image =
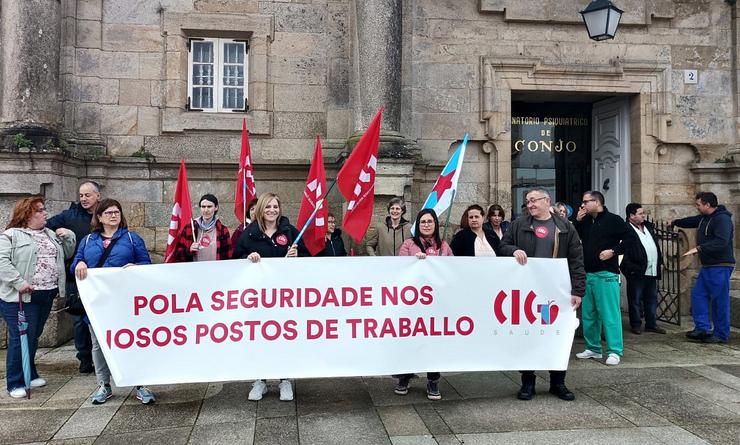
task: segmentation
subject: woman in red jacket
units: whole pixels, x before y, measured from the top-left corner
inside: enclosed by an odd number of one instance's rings
[[[193,220],[193,224],[185,224],[178,237],[174,253],[174,262],[186,262],[230,259],[232,246],[231,239],[228,228],[217,218],[218,206],[218,200],[213,194],[204,194],[199,201],[201,216]]]

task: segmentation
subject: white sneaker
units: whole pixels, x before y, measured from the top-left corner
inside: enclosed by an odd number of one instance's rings
[[[254,401],[258,401],[262,399],[264,394],[268,393],[268,389],[265,380],[256,380],[253,384],[253,386],[248,396],[248,400]]]
[[[20,387],[14,389],[10,391],[9,392],[10,397],[15,398],[25,398],[27,395],[26,389],[22,387]]]
[[[294,398],[292,386],[290,381],[286,379],[280,381],[279,387],[280,393],[280,401],[290,401]]]
[[[586,348],[583,352],[579,353],[576,354],[576,357],[580,359],[600,359],[602,358],[602,354],[593,351]]]
[[[37,378],[32,380],[31,379],[30,386],[32,388],[36,388],[45,386],[48,382],[46,380],[40,377]]]
[[[610,365],[614,366],[619,364],[620,362],[620,357],[619,355],[611,352],[605,362],[606,365]]]

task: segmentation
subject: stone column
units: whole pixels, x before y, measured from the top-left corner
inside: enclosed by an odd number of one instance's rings
[[[0,106],[0,147],[14,148],[13,135],[22,132],[39,147],[56,142],[61,113],[60,102],[58,97],[59,87],[60,38],[61,30],[61,6],[59,0],[1,0],[0,13]]]

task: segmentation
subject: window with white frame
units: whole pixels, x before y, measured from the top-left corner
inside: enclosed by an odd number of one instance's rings
[[[222,38],[189,38],[188,73],[188,96],[187,109],[192,110],[216,112],[248,111],[247,87],[248,59],[247,55],[249,48],[248,41]]]

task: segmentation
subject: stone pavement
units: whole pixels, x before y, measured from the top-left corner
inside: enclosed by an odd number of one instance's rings
[[[445,373],[441,386],[443,400],[434,403],[425,398],[424,379],[414,379],[410,394],[404,397],[393,394],[394,379],[387,377],[369,377],[297,380],[295,402],[279,402],[275,382],[270,381],[270,393],[259,403],[247,401],[250,382],[174,385],[153,387],[158,399],[154,406],[141,406],[129,388],[114,388],[114,397],[103,406],[91,406],[89,398],[96,388],[94,377],[79,375],[72,345],[40,351],[39,369],[50,384],[33,392],[32,400],[14,400],[4,393],[0,396],[0,443],[99,444],[177,444],[194,443],[371,445],[380,444],[407,445],[583,443],[594,444],[740,444],[740,341],[735,331],[730,345],[703,345],[684,341],[683,332],[691,328],[689,319],[682,328],[668,326],[669,335],[625,333],[625,357],[618,367],[609,367],[597,361],[572,359],[566,383],[578,397],[575,402],[562,402],[547,392],[546,373],[541,374],[535,399],[526,403],[515,399],[519,378],[518,372]],[[578,338],[572,352],[579,352],[584,346]]]

